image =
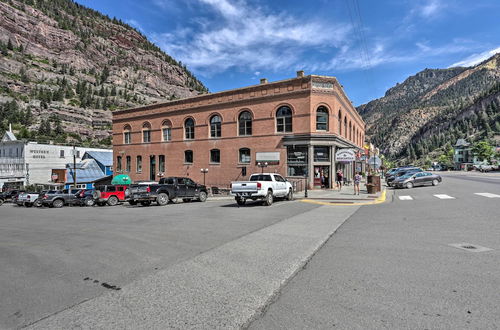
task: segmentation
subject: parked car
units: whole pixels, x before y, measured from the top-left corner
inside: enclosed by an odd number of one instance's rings
[[[424,171],[420,168],[414,167],[402,167],[404,168],[400,168],[392,174],[388,176],[386,176],[386,182],[389,187],[392,186],[392,182],[397,178],[409,173],[421,172]]]
[[[149,206],[153,201],[162,206],[175,199],[180,198],[185,202],[188,202],[195,199],[205,203],[208,193],[206,186],[197,183],[189,178],[181,177],[168,177],[160,179],[159,183],[149,184],[135,184],[129,186],[130,191],[130,195],[127,200],[130,205],[135,205],[139,203],[144,206]]]
[[[106,204],[113,206],[117,205],[120,202],[124,202],[128,197],[130,190],[127,185],[104,185],[96,187],[97,197],[96,202],[99,206],[103,206]]]
[[[22,192],[17,196],[16,203],[19,206],[27,206],[25,207],[40,206],[41,204],[40,198],[40,193],[38,192]]]
[[[76,195],[76,200],[74,204],[77,204],[81,206],[91,206],[95,205],[95,202],[99,195],[97,191],[96,190],[92,188],[93,189],[83,189],[79,191]]]
[[[395,188],[411,188],[419,186],[427,185],[431,185],[435,186],[442,182],[441,176],[437,174],[429,172],[410,172],[395,179],[393,183]]]
[[[63,207],[65,205],[76,205],[80,203],[77,196],[81,191],[80,189],[67,189],[63,190],[59,190],[47,191],[42,198],[42,205],[45,206],[59,208]]]
[[[24,190],[10,190],[8,191],[2,192],[0,195],[0,205],[1,205],[5,202],[10,201],[15,202],[19,193],[24,192]]]
[[[293,200],[293,188],[290,182],[289,182],[280,175],[275,173],[262,173],[260,174],[252,174],[249,179],[249,181],[240,181],[231,183],[231,193],[235,195],[235,199],[238,205],[244,205],[247,199],[255,200],[260,199],[264,200],[264,204],[270,206],[273,202],[275,198],[285,198],[288,200]]]

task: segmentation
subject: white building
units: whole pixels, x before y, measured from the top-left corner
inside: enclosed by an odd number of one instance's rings
[[[67,163],[73,162],[73,147],[50,144],[42,144],[21,140],[17,140],[12,131],[7,131],[4,135],[0,144],[0,190],[7,186],[14,188],[19,188],[26,185],[39,184],[47,185],[51,183],[51,179],[52,169],[65,169]],[[88,151],[104,151],[112,153],[112,149],[101,149],[95,148],[75,147],[77,163],[81,161],[81,157]]]

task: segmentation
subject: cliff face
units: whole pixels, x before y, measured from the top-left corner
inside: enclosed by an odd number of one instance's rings
[[[500,100],[498,96],[500,91],[500,53],[475,66],[465,68],[461,67],[446,69],[427,69],[408,78],[402,83],[388,90],[384,97],[359,106],[358,110],[367,123],[367,134],[376,145],[380,146],[384,153],[393,158],[407,158],[412,160],[422,158],[448,144],[454,144],[457,138],[466,138],[473,140],[494,134],[496,130],[500,130]]]
[[[12,122],[25,133],[50,138],[46,131],[39,132],[38,127],[42,121],[48,120],[52,129],[58,124],[68,134],[67,139],[75,139],[79,136],[83,140],[109,142],[111,115],[112,110],[196,95],[208,91],[185,67],[163,52],[132,27],[68,0],[26,0],[22,1],[0,0],[0,45],[1,49],[0,66],[0,130],[5,129],[7,122]]]

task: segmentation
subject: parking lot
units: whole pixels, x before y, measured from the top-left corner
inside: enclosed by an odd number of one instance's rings
[[[258,203],[238,208],[233,199],[208,201],[204,203],[194,202],[145,207],[125,204],[113,207],[64,207],[60,209],[46,208],[27,208],[4,204],[0,209],[0,262],[2,266],[0,277],[0,328],[21,327],[111,290],[119,290],[121,286],[158,270],[164,269],[252,232],[317,207],[313,204],[281,201],[270,207],[263,207]]]

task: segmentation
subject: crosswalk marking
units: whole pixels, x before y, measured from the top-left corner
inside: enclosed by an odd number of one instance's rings
[[[412,200],[414,199],[410,196],[399,196],[399,199],[402,200]]]
[[[500,198],[500,195],[489,193],[475,193],[473,194],[477,195],[490,198]]]
[[[434,194],[434,196],[440,199],[454,199],[456,198],[445,194]]]

